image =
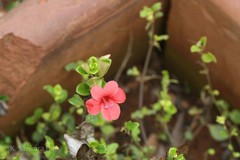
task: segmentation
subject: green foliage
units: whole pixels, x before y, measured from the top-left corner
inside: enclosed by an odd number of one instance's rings
[[[20,3],[20,0],[16,0],[12,2],[6,7],[7,12],[8,11],[9,11],[13,9],[19,5],[20,5],[21,1]]]
[[[107,144],[106,150],[107,148],[106,156],[107,160],[117,160],[118,158],[117,154],[117,150],[119,146],[117,143],[112,143],[108,145]]]
[[[76,70],[77,67],[83,63],[83,61],[79,60],[80,61],[72,62],[70,63],[65,66],[65,70],[68,71]]]
[[[209,148],[207,151],[208,154],[212,156],[216,154],[216,152],[214,148]]]
[[[127,121],[129,122],[125,122],[124,125],[124,126],[126,130],[131,136],[134,141],[138,143],[140,140],[139,136],[140,132],[139,126],[141,125],[137,122]]]
[[[168,152],[168,156],[167,160],[185,160],[185,158],[183,154],[178,154],[177,152],[177,148],[173,147],[171,147]]]
[[[48,150],[46,151],[44,151],[44,155],[50,160],[54,160],[56,159],[58,155],[57,156],[57,151],[59,148],[55,145],[54,141],[51,137],[47,136],[45,136],[45,141],[46,139],[45,146],[46,146]]]
[[[65,101],[67,99],[68,95],[67,91],[61,87],[62,86],[58,84],[54,86],[49,85],[45,85],[44,87],[44,91],[45,90],[50,94],[51,94],[55,102],[60,104],[61,103]]]
[[[145,7],[141,10],[139,15],[140,17],[145,19],[150,22],[154,20],[155,18],[159,18],[163,16],[163,13],[160,11],[162,7],[162,4],[159,2],[158,2],[154,4],[153,3],[152,7],[143,6]]]
[[[240,124],[240,110],[234,109],[234,110],[230,112],[229,117],[232,122],[238,125]]]
[[[9,99],[9,97],[4,95],[0,95],[0,101],[7,102]]]
[[[72,98],[68,99],[68,102],[74,106],[76,106],[78,108],[84,105],[84,101],[83,100],[78,94],[74,94]]]
[[[216,63],[217,61],[216,57],[211,53],[209,52],[205,53],[204,52],[201,56],[202,61],[205,63],[212,63],[212,62]]]
[[[90,95],[90,86],[86,83],[81,83],[77,85],[76,90],[77,93],[82,96],[86,96]]]
[[[46,112],[42,114],[42,118],[46,121],[49,122],[57,121],[58,120],[60,116],[62,111],[61,107],[57,104],[52,104],[50,108],[49,112]]]
[[[135,76],[136,77],[140,75],[140,71],[138,70],[136,66],[133,67],[128,69],[127,71],[127,75],[130,76]]]
[[[28,117],[25,121],[26,124],[29,125],[33,125],[37,123],[38,121],[42,116],[43,112],[44,112],[42,108],[37,108],[34,112],[32,116]]]
[[[86,117],[86,121],[90,123],[95,126],[103,126],[106,122],[102,117],[102,116],[103,115],[99,114],[96,116],[95,116],[88,114]]]
[[[198,53],[203,52],[204,48],[205,49],[207,42],[207,37],[203,36],[205,37],[201,37],[200,39],[196,44],[192,45],[190,51],[193,53]]]
[[[107,152],[107,148],[105,144],[100,143],[100,142],[96,140],[91,142],[87,145],[92,148],[95,153],[104,154]]]
[[[210,133],[210,134],[214,140],[219,141],[223,141],[227,140],[229,136],[226,130],[222,125],[217,124],[213,124],[208,126]]]
[[[86,75],[91,76],[93,76],[101,78],[106,74],[110,66],[112,61],[111,60],[109,57],[110,57],[110,55],[106,55],[99,58],[97,58],[93,56],[89,58],[87,62],[82,62],[82,64],[77,67],[76,70],[78,73],[84,76]]]

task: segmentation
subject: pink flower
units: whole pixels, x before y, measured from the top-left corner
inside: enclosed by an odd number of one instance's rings
[[[113,81],[109,81],[105,86],[104,88],[97,86],[92,87],[91,92],[91,94],[92,98],[86,101],[86,106],[89,113],[89,114],[93,115],[97,115],[101,110],[103,118],[109,121],[115,120],[119,118],[120,114],[120,108],[118,104],[121,103],[122,103],[126,100],[126,96],[124,92],[120,87],[119,89],[117,82]]]

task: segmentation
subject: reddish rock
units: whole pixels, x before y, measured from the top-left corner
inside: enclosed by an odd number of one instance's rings
[[[213,81],[215,88],[219,89],[222,95],[233,104],[236,106],[240,105],[239,99],[240,97],[240,85],[239,81],[240,77],[240,65],[239,61],[240,57],[240,17],[239,13],[240,9],[240,0],[233,0],[230,2],[227,0],[214,0],[204,1],[196,0],[192,1],[186,0],[171,0],[171,7],[167,29],[170,36],[170,39],[167,44],[167,52],[166,57],[168,66],[178,74],[181,78],[189,81],[194,85],[199,87],[199,84],[203,84],[203,77],[199,76],[198,72],[199,66],[194,62],[200,57],[195,54],[190,54],[189,50],[190,46],[196,42],[201,36],[207,36],[208,40],[206,51],[210,51],[216,55],[218,62],[215,64],[209,65]]]
[[[25,0],[21,5],[10,12],[0,19],[0,62],[1,66],[0,79],[0,95],[9,95],[10,99],[9,105],[10,109],[7,115],[0,118],[0,130],[6,133],[11,133],[18,130],[24,119],[28,115],[37,107],[42,106],[46,106],[52,101],[50,96],[43,89],[43,85],[60,83],[65,88],[74,92],[75,87],[80,80],[78,75],[73,72],[69,73],[64,70],[64,66],[73,61],[87,59],[90,55],[100,56],[106,54],[111,54],[114,63],[111,73],[115,72],[120,64],[126,52],[129,38],[129,32],[133,32],[134,39],[133,50],[134,54],[131,58],[140,61],[144,56],[146,51],[147,45],[146,41],[147,35],[144,28],[146,22],[139,18],[139,11],[146,5],[151,5],[158,0],[143,1],[135,0],[128,1],[124,0],[117,0],[113,1],[105,0],[60,0],[49,0],[45,1],[31,0]]]

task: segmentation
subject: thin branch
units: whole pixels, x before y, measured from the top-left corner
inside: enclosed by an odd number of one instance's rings
[[[121,65],[118,70],[114,78],[115,81],[118,81],[120,77],[122,74],[122,73],[126,66],[132,54],[133,39],[133,35],[132,32],[129,32],[129,41],[128,45],[127,52],[121,64]]]
[[[144,64],[144,66],[140,79],[140,87],[139,91],[138,108],[140,109],[142,108],[144,99],[144,92],[145,80],[144,80],[147,72],[150,60],[151,55],[154,47],[153,42],[154,40],[153,39],[155,27],[154,29],[154,21],[151,27],[150,32],[152,35],[150,39],[150,42],[146,57]],[[145,144],[147,141],[147,136],[144,126],[143,119],[139,119],[140,127],[142,135],[142,137]]]

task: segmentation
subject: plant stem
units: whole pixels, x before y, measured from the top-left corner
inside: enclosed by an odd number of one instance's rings
[[[144,66],[140,79],[140,87],[139,91],[138,108],[140,109],[142,108],[144,99],[144,88],[145,84],[144,82],[146,81],[144,81],[148,68],[150,60],[151,55],[154,47],[153,43],[154,41],[153,37],[154,35],[154,22],[153,20],[152,25],[150,31],[151,35],[152,34],[150,38],[150,42],[146,57],[144,64]],[[147,140],[147,135],[145,130],[143,120],[141,119],[139,119],[140,127],[142,135],[142,137],[145,144]]]
[[[133,37],[133,36],[132,32],[129,32],[129,41],[126,55],[123,60],[120,67],[117,72],[114,78],[115,81],[118,81],[120,77],[128,62],[132,54]]]

